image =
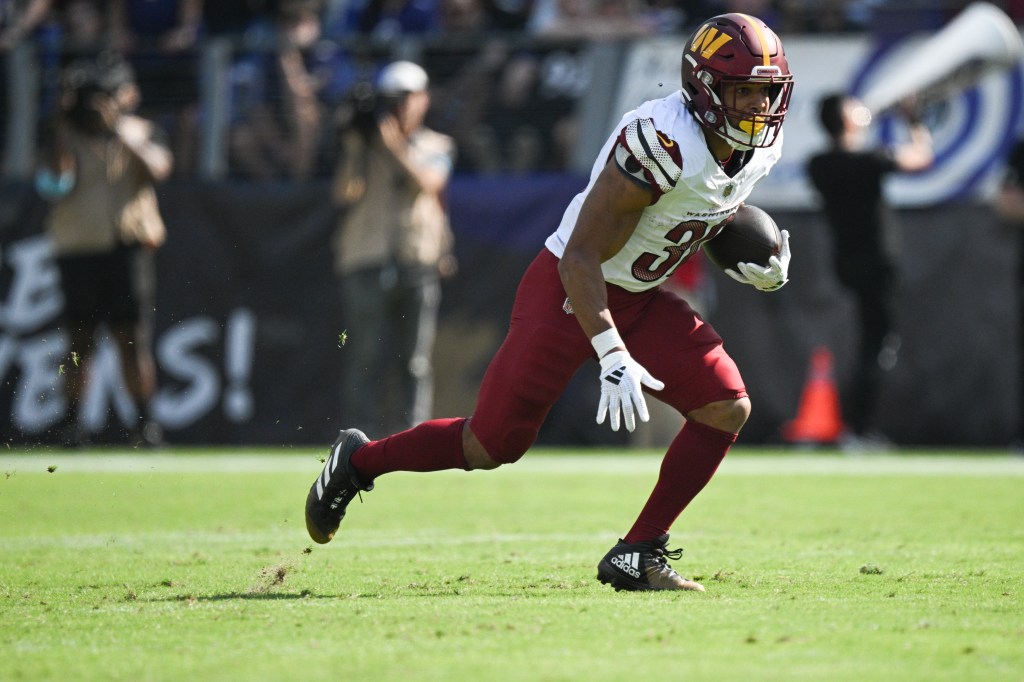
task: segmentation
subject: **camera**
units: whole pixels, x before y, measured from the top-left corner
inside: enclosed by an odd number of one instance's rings
[[[394,96],[380,94],[370,82],[362,81],[353,86],[344,100],[339,106],[337,117],[339,129],[344,130],[355,130],[368,137],[378,132],[378,122],[381,116],[394,112],[400,98]]]
[[[109,130],[109,121],[105,119],[103,98],[114,99],[116,94],[121,87],[134,81],[134,76],[130,65],[118,56],[103,53],[94,60],[76,60],[65,66],[62,75],[61,113],[73,127],[86,134],[99,134]],[[117,106],[112,101],[109,106]]]

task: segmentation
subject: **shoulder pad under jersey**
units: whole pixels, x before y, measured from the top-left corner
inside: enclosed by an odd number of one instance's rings
[[[632,120],[621,130],[616,144],[629,154],[622,154],[617,147],[615,156],[617,163],[627,174],[639,177],[635,164],[626,164],[628,157],[632,157],[640,166],[639,172],[658,194],[667,193],[673,189],[682,173],[682,159],[679,146],[674,140],[658,131],[650,118]]]

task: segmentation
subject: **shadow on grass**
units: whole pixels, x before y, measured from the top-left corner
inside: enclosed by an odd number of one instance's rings
[[[330,599],[342,601],[363,600],[440,598],[479,597],[481,592],[471,589],[432,588],[418,585],[396,587],[380,592],[357,592],[320,594],[304,590],[300,592],[263,592],[259,591],[243,592],[230,592],[208,595],[180,595],[138,600],[153,603],[181,602],[186,604],[223,602],[236,600],[243,601],[316,600]],[[590,590],[589,584],[569,587],[561,586],[546,586],[534,584],[526,584],[517,588],[490,588],[485,590],[487,596],[499,598],[546,598],[556,594],[576,594]]]
[[[273,592],[232,592],[209,595],[179,595],[157,598],[145,599],[141,598],[137,601],[145,601],[153,603],[172,602],[194,603],[201,602],[217,602],[237,600],[248,601],[267,601],[313,599],[340,599],[349,598],[349,595],[321,595],[304,591],[299,593]]]

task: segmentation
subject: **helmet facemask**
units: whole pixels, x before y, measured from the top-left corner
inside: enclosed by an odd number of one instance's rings
[[[699,100],[705,102],[703,116],[698,105],[691,107],[702,125],[726,140],[731,147],[740,151],[771,146],[778,137],[787,111],[792,89],[793,80],[791,75],[782,73],[778,66],[758,66],[750,76],[729,76],[717,74],[706,68],[696,72],[696,79],[702,87],[695,97],[685,86],[682,91],[691,104]],[[759,86],[769,84],[769,106],[766,112],[757,114],[735,107],[735,89],[732,102],[723,101],[723,84]],[[690,55],[685,55],[683,60],[691,60]]]

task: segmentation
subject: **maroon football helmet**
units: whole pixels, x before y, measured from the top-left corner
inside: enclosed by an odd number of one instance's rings
[[[755,17],[738,13],[730,13],[710,18],[697,29],[684,48],[682,59],[682,92],[701,125],[726,139],[733,148],[743,149],[771,146],[777,138],[787,111],[793,85],[793,78],[790,72],[781,40],[765,23]],[[770,84],[770,105],[767,113],[754,116],[733,106],[732,102],[722,101],[722,83],[741,83]]]

